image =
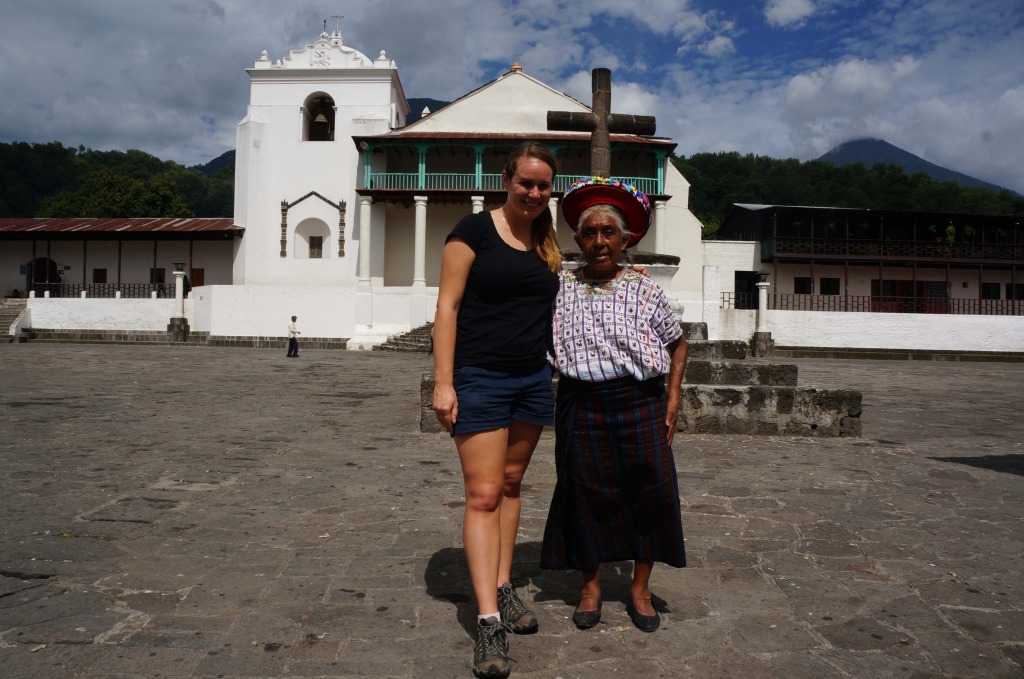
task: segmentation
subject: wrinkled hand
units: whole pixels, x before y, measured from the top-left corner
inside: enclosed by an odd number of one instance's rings
[[[439,387],[435,386],[433,397],[433,409],[439,422],[450,435],[457,420],[458,410],[458,404],[456,394],[453,387]]]
[[[651,278],[650,273],[647,267],[643,265],[632,265],[632,269],[638,273],[646,277]]]
[[[667,404],[667,410],[665,422],[667,429],[667,440],[669,446],[673,441],[677,423],[680,405],[680,398],[669,396]]]

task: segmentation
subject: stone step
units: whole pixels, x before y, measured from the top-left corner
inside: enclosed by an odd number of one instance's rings
[[[707,324],[704,322],[680,322],[680,326],[683,331],[683,335],[688,341],[707,340],[708,338]]]
[[[677,429],[682,432],[697,434],[787,435],[819,437],[859,437],[861,433],[862,396],[859,391],[844,389],[828,389],[801,387],[684,385]]]
[[[688,358],[692,360],[741,360],[746,359],[749,353],[749,346],[747,342],[720,340],[713,341],[705,340],[688,340]]]
[[[814,437],[859,437],[861,433],[861,393],[853,390],[764,385],[746,386],[732,385],[684,384],[677,430],[682,433],[699,434],[794,435]],[[421,377],[420,428],[421,432],[442,432],[432,408],[434,378],[432,372],[424,372]]]
[[[391,337],[386,342],[372,347],[374,351],[429,353],[432,349],[433,323],[428,323],[405,333]]]
[[[697,385],[777,386],[786,386],[795,387],[798,382],[798,369],[796,365],[790,364],[773,363],[755,359],[737,360],[697,360],[688,360],[683,384]]]

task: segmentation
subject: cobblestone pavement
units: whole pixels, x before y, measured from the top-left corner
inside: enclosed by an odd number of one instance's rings
[[[468,677],[474,612],[460,541],[463,486],[453,446],[448,437],[418,432],[418,386],[427,356],[307,350],[297,360],[271,350],[25,344],[0,347],[0,678],[229,677]],[[539,634],[512,639],[513,678],[738,677],[1019,677],[1024,660],[1024,423],[1024,364],[798,360],[802,384],[858,388],[864,391],[864,438],[848,440],[734,436],[681,436],[676,442],[690,568],[656,567],[651,584],[664,626],[648,636],[633,628],[624,610],[630,570],[623,563],[606,566],[604,620],[597,628],[581,633],[569,621],[578,586],[576,574],[537,570],[539,545],[553,480],[553,437],[546,432],[527,476],[516,580],[541,617]]]

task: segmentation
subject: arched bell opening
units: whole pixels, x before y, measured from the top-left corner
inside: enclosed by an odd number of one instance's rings
[[[333,98],[322,92],[311,94],[303,104],[304,122],[303,141],[334,141],[335,133],[335,104]]]

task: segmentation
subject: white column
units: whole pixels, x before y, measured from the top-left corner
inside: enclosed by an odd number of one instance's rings
[[[659,254],[665,254],[666,250],[667,230],[668,226],[666,216],[667,214],[666,209],[667,205],[666,201],[655,201],[654,208],[655,244],[655,252]]]
[[[426,230],[426,217],[428,196],[414,196],[415,208],[414,264],[413,281],[413,287],[425,287],[425,252]]]
[[[371,220],[371,208],[373,201],[373,197],[360,196],[360,241],[358,264],[358,287],[367,291],[370,287],[371,257],[371,233],[372,229]]]
[[[758,303],[756,321],[756,332],[768,332],[767,315],[767,292],[770,284],[766,281],[755,283],[758,290]]]
[[[484,196],[471,196],[472,210],[474,214],[482,212],[484,208]]]
[[[183,287],[184,271],[176,271],[173,271],[175,286],[175,302],[173,318],[184,318],[184,300]]]

